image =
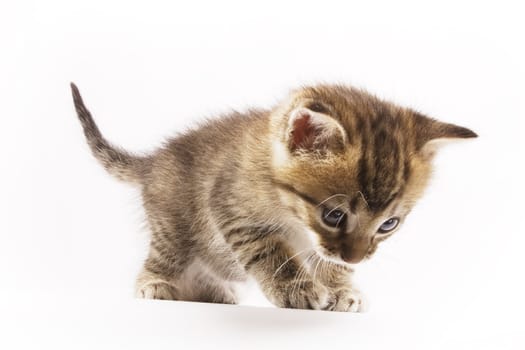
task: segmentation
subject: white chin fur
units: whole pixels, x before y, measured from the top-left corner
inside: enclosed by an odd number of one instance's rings
[[[330,262],[341,266],[353,268],[356,264],[347,263],[339,257],[327,254],[324,250],[320,245],[319,238],[317,234],[309,228],[305,228],[305,229],[298,232],[297,231],[289,236],[291,242],[296,253],[301,252],[313,251],[314,252],[323,259]],[[307,254],[298,253],[304,258],[307,257]]]
[[[323,249],[316,249],[316,252],[324,259],[335,264],[347,267],[352,267],[356,266],[356,264],[348,263],[336,256],[332,256],[327,254],[324,252],[323,253]]]
[[[356,264],[347,263],[339,257],[327,254],[323,248],[320,245],[319,239],[316,233],[309,229],[306,229],[307,236],[312,243],[312,248],[321,258],[325,260],[341,266],[352,267],[356,265]]]

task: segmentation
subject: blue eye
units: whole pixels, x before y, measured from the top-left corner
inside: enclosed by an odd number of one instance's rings
[[[399,218],[395,217],[389,219],[382,224],[378,230],[378,233],[385,234],[383,233],[387,233],[395,229],[398,225],[400,221]]]
[[[323,222],[327,225],[331,227],[337,227],[345,222],[346,218],[346,213],[341,210],[324,208],[322,215]]]

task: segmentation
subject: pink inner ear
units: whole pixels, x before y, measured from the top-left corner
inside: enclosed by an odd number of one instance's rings
[[[315,126],[311,122],[311,116],[307,113],[303,113],[293,121],[292,142],[292,149],[294,150],[298,148],[304,148],[311,149],[315,140],[315,136],[317,131]]]

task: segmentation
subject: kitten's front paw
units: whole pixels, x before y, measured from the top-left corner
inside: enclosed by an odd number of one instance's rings
[[[327,308],[335,302],[334,296],[330,293],[329,289],[320,283],[311,281],[300,281],[290,287],[289,291],[282,306],[288,308],[323,310]]]
[[[336,302],[332,305],[326,310],[345,312],[360,312],[364,311],[364,305],[363,298],[361,294],[358,290],[350,288],[342,288],[334,292],[335,296]]]
[[[177,300],[177,294],[175,288],[170,285],[166,283],[160,282],[150,283],[144,284],[138,287],[135,295],[139,298],[147,299],[170,300]]]

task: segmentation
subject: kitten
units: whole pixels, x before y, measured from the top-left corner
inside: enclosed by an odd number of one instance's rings
[[[478,136],[469,129],[437,121],[412,110],[396,106],[354,88],[337,85],[322,85],[298,89],[283,103],[270,110],[251,110],[245,114],[234,113],[212,121],[172,139],[151,155],[141,156],[131,154],[112,145],[103,137],[83,102],[76,86],[71,84],[75,107],[91,150],[107,171],[120,179],[140,186],[144,206],[152,236],[148,255],[137,281],[137,295],[144,298],[200,301],[233,304],[237,301],[232,282],[243,281],[250,275],[255,279],[268,299],[279,307],[344,311],[360,311],[361,297],[351,282],[352,265],[372,255],[380,242],[391,236],[399,227],[423,191],[431,172],[431,162],[438,140],[450,138],[470,138]]]

